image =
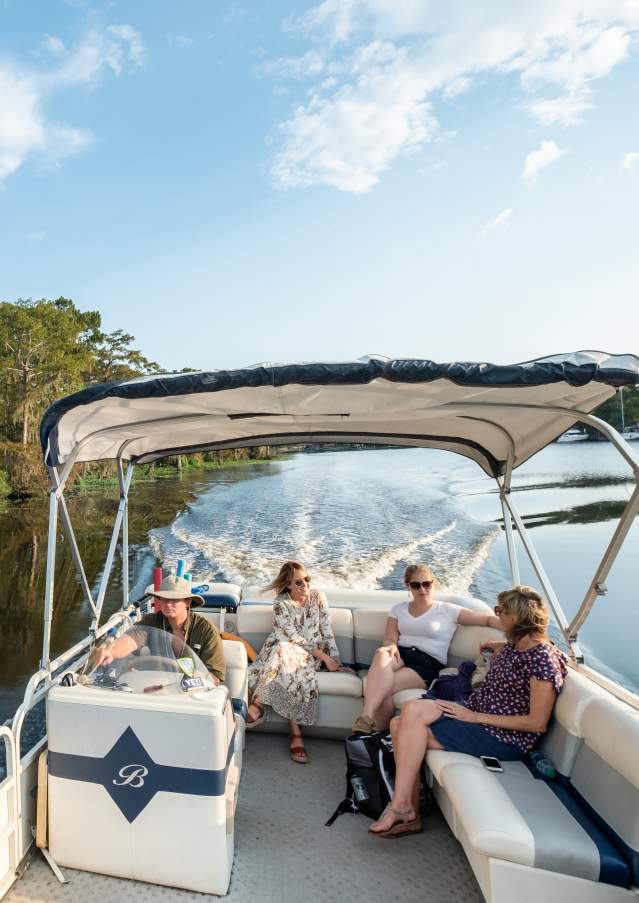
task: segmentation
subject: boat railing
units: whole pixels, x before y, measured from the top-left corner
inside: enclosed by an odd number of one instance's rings
[[[7,776],[0,786],[0,804],[6,787],[11,796],[6,806],[0,805],[0,874],[4,867],[5,836],[11,838],[11,848],[5,847],[10,857],[7,867],[7,876],[0,875],[0,900],[10,887],[33,843],[32,827],[35,823],[35,812],[36,800],[33,792],[37,782],[37,768],[39,755],[47,746],[46,715],[42,715],[42,728],[35,739],[29,738],[27,748],[23,750],[23,728],[28,715],[39,703],[43,702],[51,689],[58,684],[69,670],[75,671],[85,663],[97,638],[123,625],[132,626],[135,610],[132,606],[128,611],[119,611],[110,617],[96,633],[88,635],[33,674],[26,686],[22,703],[17,709],[10,725],[0,726],[0,731],[6,744]],[[7,811],[7,826],[2,821],[2,811]],[[9,824],[9,812],[13,813]]]
[[[20,833],[18,810],[18,773],[16,749],[13,733],[7,725],[0,725],[0,737],[4,745],[4,751],[6,767],[6,775],[0,783],[0,899],[5,895],[17,877],[17,870],[20,859],[19,851],[20,843]]]

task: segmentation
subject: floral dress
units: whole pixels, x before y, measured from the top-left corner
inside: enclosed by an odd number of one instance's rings
[[[266,639],[254,663],[250,665],[248,672],[249,694],[251,698],[255,693],[260,704],[270,706],[284,718],[306,725],[315,724],[318,719],[318,686],[317,673],[322,664],[310,654],[315,649],[320,649],[339,662],[339,654],[332,630],[326,596],[313,588],[305,605],[299,605],[293,602],[288,592],[278,595],[273,603],[274,628]]]

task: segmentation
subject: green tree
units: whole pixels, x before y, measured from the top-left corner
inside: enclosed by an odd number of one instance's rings
[[[95,345],[94,352],[94,358],[88,378],[89,382],[96,383],[133,378],[146,373],[156,373],[161,372],[161,367],[155,362],[149,360],[139,351],[129,347],[135,337],[119,329],[109,334],[101,333]]]
[[[4,430],[6,439],[19,441],[24,445],[35,440],[39,416],[47,405],[56,398],[80,388],[84,382],[84,375],[90,368],[95,344],[100,336],[100,314],[96,311],[81,312],[70,299],[61,297],[54,301],[21,299],[14,303],[0,303],[0,388],[2,393]]]
[[[609,423],[620,431],[622,426],[621,405],[621,390],[617,390],[617,392],[594,412],[594,414]],[[624,425],[627,428],[639,423],[639,388],[623,388],[623,399]],[[599,433],[593,430],[592,432],[599,436]]]

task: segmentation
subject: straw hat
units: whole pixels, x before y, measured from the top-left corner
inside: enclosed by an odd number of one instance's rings
[[[172,600],[181,600],[190,601],[192,607],[203,605],[205,600],[201,596],[192,593],[190,582],[174,575],[167,575],[163,580],[158,590],[154,589],[154,585],[150,584],[146,589],[145,594],[154,596],[161,599]]]

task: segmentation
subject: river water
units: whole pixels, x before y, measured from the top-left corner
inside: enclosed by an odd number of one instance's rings
[[[401,588],[404,567],[415,560],[430,563],[445,589],[479,596],[492,604],[496,593],[511,583],[495,485],[470,461],[442,452],[424,449],[385,449],[300,454],[272,463],[220,471],[188,472],[183,476],[134,485],[130,506],[130,566],[133,599],[141,596],[157,557],[170,566],[182,557],[197,580],[218,579],[255,584],[267,583],[287,557],[304,562],[318,587]],[[554,443],[514,473],[514,497],[568,618],[577,608],[632,489],[629,468],[607,442]],[[41,645],[47,518],[46,503],[39,501],[0,510],[0,721],[10,716],[18,705],[28,676],[37,666]],[[638,527],[635,523],[609,578],[607,596],[598,599],[580,637],[587,661],[634,689],[639,688],[637,560]],[[71,498],[69,505],[90,582],[97,588],[117,500],[115,491],[105,489]],[[65,541],[59,541],[52,651],[61,651],[86,634],[90,616],[78,588]],[[121,604],[120,563],[117,559],[104,606],[106,615]],[[537,583],[521,554],[522,582]]]

